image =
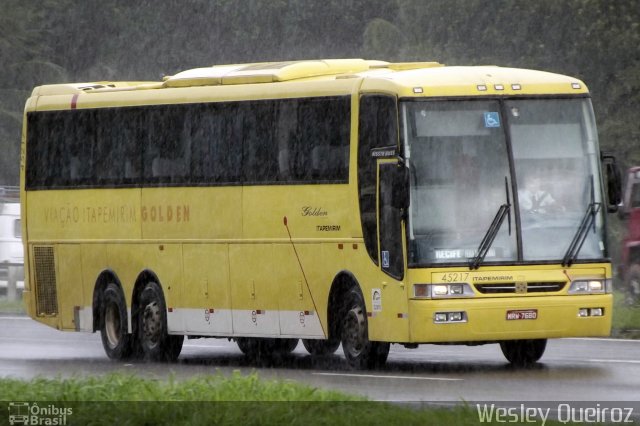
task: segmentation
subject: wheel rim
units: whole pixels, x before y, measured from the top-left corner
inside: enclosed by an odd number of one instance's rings
[[[158,344],[161,332],[161,319],[160,310],[156,302],[153,302],[145,306],[143,314],[143,332],[144,340],[148,347],[153,348]]]
[[[356,306],[347,312],[345,324],[345,330],[343,342],[343,345],[350,356],[354,358],[358,357],[362,352],[364,348],[365,342],[366,325],[362,307]]]
[[[105,327],[107,342],[110,348],[114,348],[118,345],[121,340],[121,325],[119,312],[118,308],[115,303],[111,303],[106,307],[105,316]]]

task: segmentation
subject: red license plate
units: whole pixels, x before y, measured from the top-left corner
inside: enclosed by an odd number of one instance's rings
[[[536,309],[532,309],[528,310],[510,310],[506,312],[506,320],[533,320],[537,319],[538,313]]]

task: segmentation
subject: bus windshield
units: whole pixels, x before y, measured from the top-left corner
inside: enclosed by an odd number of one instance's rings
[[[511,100],[408,101],[403,103],[404,148],[411,175],[411,199],[408,224],[409,248],[409,263],[414,266],[438,263],[469,263],[478,253],[482,241],[489,232],[495,237],[487,251],[482,263],[524,261],[562,261],[568,256],[577,259],[600,259],[604,257],[603,213],[598,162],[597,138],[591,105],[588,99],[519,99]],[[489,231],[498,212],[502,212],[509,207],[497,230]]]

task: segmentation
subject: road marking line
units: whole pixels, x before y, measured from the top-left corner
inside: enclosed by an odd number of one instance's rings
[[[85,339],[63,339],[51,338],[29,337],[0,336],[0,341],[6,341],[31,342],[35,344],[42,343],[40,342],[65,344],[70,343],[94,343],[98,344],[101,342],[96,338],[92,337]],[[70,338],[73,335],[69,335]]]
[[[640,343],[640,340],[634,339],[611,338],[591,338],[578,337],[574,338],[563,338],[558,340],[568,340],[589,341],[618,342],[625,342]]]
[[[207,349],[212,348],[229,348],[233,349],[234,347],[235,346],[227,345],[211,345],[193,344],[185,343],[183,348],[203,348]]]
[[[457,378],[446,378],[424,377],[398,376],[384,375],[358,374],[332,373],[312,373],[312,375],[332,376],[355,377],[373,378],[394,379],[422,380],[448,381],[461,381],[465,379]]]
[[[24,320],[33,321],[32,318],[23,316],[0,316],[0,320],[6,319],[11,320]]]
[[[606,359],[588,359],[589,362],[608,363],[621,363],[636,364],[640,364],[640,360],[626,360]]]

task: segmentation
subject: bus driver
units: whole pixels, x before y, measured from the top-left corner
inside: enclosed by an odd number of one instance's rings
[[[532,177],[525,182],[525,189],[519,192],[519,200],[522,210],[528,212],[545,214],[557,210],[556,201],[549,192],[544,189],[540,177]]]

